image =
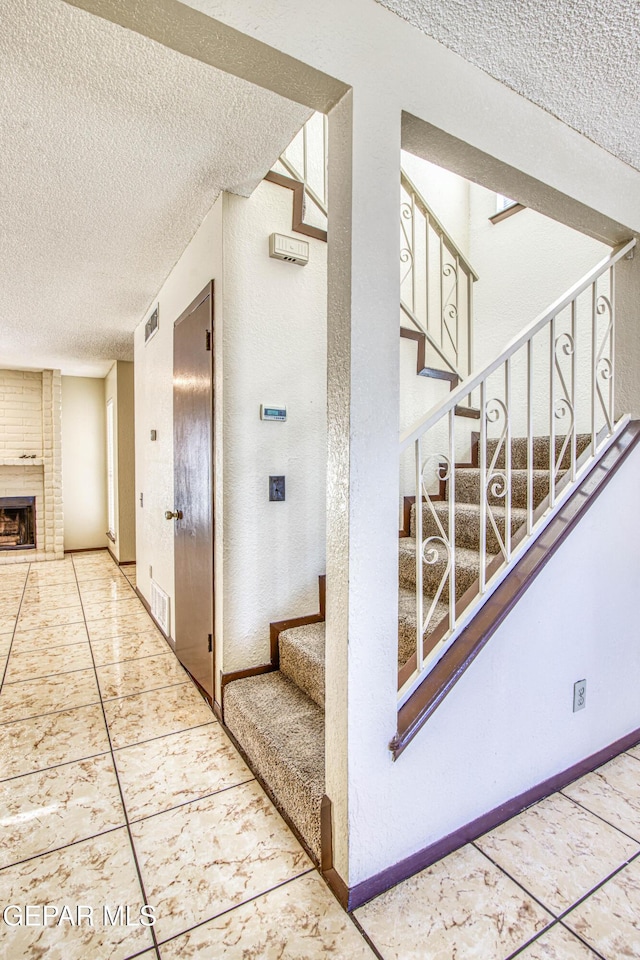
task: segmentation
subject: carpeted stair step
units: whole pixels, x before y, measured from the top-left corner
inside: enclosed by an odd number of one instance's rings
[[[549,470],[549,436],[538,436],[533,438],[532,448],[534,469]],[[512,469],[527,469],[527,437],[516,437],[511,440]],[[576,459],[584,451],[591,441],[591,434],[576,434]],[[490,463],[499,441],[495,439],[487,439],[487,464]],[[570,443],[563,456],[561,469],[570,469],[571,461]],[[555,438],[556,461],[560,454],[566,436],[562,435]],[[505,450],[501,449],[495,466],[505,468]]]
[[[478,504],[480,499],[480,470],[476,468],[464,468],[456,471],[456,502],[461,503],[469,503]],[[512,507],[527,508],[527,470],[513,469],[511,473],[511,498]],[[538,506],[549,494],[549,470],[532,470],[534,507]],[[498,476],[489,486],[489,503],[493,505],[504,506],[504,497],[499,496],[503,486]],[[560,470],[556,476],[556,485],[565,472]],[[448,481],[445,489],[448,497]]]
[[[325,698],[325,622],[321,622],[297,627],[281,632],[279,636],[279,659],[280,671],[309,696],[320,708],[324,710]]]
[[[479,550],[480,540],[480,506],[474,503],[456,503],[455,515],[456,546]],[[439,534],[436,522],[428,505],[423,502],[423,538]],[[490,520],[487,517],[486,528],[487,533],[486,548],[489,553],[498,553],[500,549],[499,543]],[[526,510],[521,508],[511,508],[511,536],[526,522]],[[432,505],[446,533],[448,530],[448,517],[449,505],[447,501],[440,502],[436,501]],[[500,534],[504,538],[505,522],[505,507],[495,506],[493,512]],[[411,524],[410,531],[411,537],[415,537],[415,503],[411,509]]]
[[[479,578],[479,554],[477,550],[460,547],[456,549],[456,599],[460,598]],[[414,538],[401,538],[399,542],[399,576],[400,586],[415,589],[416,581],[416,542]],[[440,546],[438,558],[432,563],[423,562],[423,591],[431,597],[436,594],[446,568],[447,558],[445,549]],[[440,597],[445,602],[449,599],[449,579],[448,575]],[[492,555],[487,554],[487,564],[492,559]]]
[[[398,640],[398,668],[402,667],[416,650],[416,596],[415,589],[400,587],[399,593]],[[448,605],[439,601],[434,610],[426,636],[430,634],[448,613]],[[425,597],[425,606],[424,611],[425,617],[431,603],[431,598]]]
[[[319,861],[321,849],[320,826],[320,807],[325,788],[324,753],[324,718],[322,710],[292,682],[279,671],[231,682],[225,687],[224,706],[225,724],[241,745],[255,773],[268,787],[277,805],[297,828],[314,857]]]

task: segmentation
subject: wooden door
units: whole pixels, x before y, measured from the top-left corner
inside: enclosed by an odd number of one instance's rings
[[[214,598],[213,575],[213,410],[214,394],[213,371],[213,281],[177,320],[174,327],[174,368],[173,391],[174,421],[174,509],[175,583],[175,634],[176,654],[187,670],[212,699],[214,695],[214,649],[213,636]]]

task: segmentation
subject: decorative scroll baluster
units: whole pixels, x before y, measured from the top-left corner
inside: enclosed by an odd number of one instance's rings
[[[471,371],[473,338],[472,326],[473,306],[472,288],[477,275],[417,189],[403,172],[401,178],[402,197],[401,208],[401,311],[415,328],[426,335],[431,366],[453,372],[463,379]],[[466,309],[462,312],[462,299],[466,299]],[[463,289],[467,289],[466,297],[460,296]]]
[[[527,354],[527,450],[527,536],[531,535],[533,528],[533,514],[534,510],[533,493],[533,382],[533,345],[531,339],[526,344]]]
[[[615,329],[614,302],[614,265],[636,245],[634,240],[624,243],[529,326],[487,368],[458,385],[445,400],[409,429],[401,440],[400,451],[414,445],[416,505],[416,670],[403,681],[399,699],[404,701],[450,642],[454,642],[477,608],[482,605],[546,524],[553,506],[563,503],[592,465],[597,449],[601,415],[610,436],[622,426],[614,421]],[[470,402],[479,390],[480,421],[478,518],[479,522],[479,574],[476,594],[464,609],[456,599],[456,510],[462,487],[456,484],[456,408]],[[516,538],[512,537],[513,511],[513,424],[526,423],[526,522]],[[548,461],[549,491],[542,517],[534,509],[534,437],[538,413],[548,422]],[[577,461],[577,356],[583,356],[590,373],[590,441],[581,464]],[[580,344],[582,355],[578,351],[578,297],[591,295],[591,354]],[[447,583],[449,591],[447,612],[436,634],[438,638],[424,655],[425,634],[436,627],[436,610]],[[548,403],[535,408],[537,358],[541,359],[544,379],[548,368]],[[432,502],[434,477],[447,483],[448,512],[439,513]],[[513,387],[514,362],[516,355],[526,366],[526,393],[522,397]],[[438,582],[425,592],[425,568],[439,563]],[[502,563],[487,565],[488,530]],[[504,394],[489,396],[489,383],[493,384],[502,375]],[[504,506],[504,522],[497,513],[496,502]],[[607,275],[608,289],[599,289],[599,281]],[[429,449],[442,449],[444,443],[447,453],[429,454]],[[569,466],[569,473],[561,483],[560,474]],[[537,337],[541,350],[533,347]],[[489,456],[489,433],[493,450]]]
[[[551,317],[549,328],[549,365],[550,391],[549,414],[549,503],[552,508],[555,502],[555,421],[556,417],[555,400],[555,373],[554,368],[556,360],[556,338],[555,334],[556,326],[556,317]]]
[[[416,572],[416,594],[417,598],[416,619],[416,652],[418,669],[422,669],[424,658],[423,631],[424,613],[423,571],[422,558],[423,530],[422,489],[422,467],[421,444],[418,437],[415,448],[416,482],[415,512]]]
[[[479,459],[480,474],[479,478],[480,504],[480,525],[479,548],[480,553],[479,570],[479,591],[483,596],[486,586],[486,536],[487,514],[486,489],[487,465],[487,427],[486,404],[486,381],[483,380],[480,386],[480,408],[481,416],[480,420]]]

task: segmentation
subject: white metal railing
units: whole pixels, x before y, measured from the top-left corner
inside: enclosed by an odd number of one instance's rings
[[[312,115],[280,157],[276,165],[280,164],[285,173],[305,184],[305,196],[311,200],[323,219],[328,217],[327,179],[328,141],[328,121],[326,116],[317,112]]]
[[[634,238],[616,248],[527,328],[485,369],[464,381],[400,438],[400,454],[412,456],[415,481],[416,605],[416,667],[398,691],[403,703],[520,558],[593,463],[593,458],[608,446],[623,423],[614,421],[615,358],[614,353],[615,319],[614,286],[615,265],[621,258],[633,256]],[[456,500],[463,496],[479,505],[479,567],[475,595],[463,608],[456,587]],[[463,473],[455,462],[469,460],[472,426],[479,428],[477,470]],[[455,417],[456,408],[472,399],[479,407],[479,420]],[[445,480],[448,504],[433,505]],[[578,460],[577,438],[586,449]],[[512,533],[516,521],[521,526],[515,540]],[[445,615],[440,599],[448,592]],[[514,451],[518,457],[519,468],[513,466]],[[427,571],[430,586],[426,592],[424,582]],[[492,555],[486,552],[489,536]],[[514,492],[520,506],[514,506]]]
[[[401,176],[401,313],[426,337],[428,365],[454,372],[462,379],[472,371],[473,336],[473,284],[478,277],[463,253],[403,170]]]

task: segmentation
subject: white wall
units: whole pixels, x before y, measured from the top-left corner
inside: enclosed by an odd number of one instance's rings
[[[142,594],[148,599],[150,595],[150,567],[154,580],[174,600],[174,526],[164,518],[164,511],[173,509],[173,328],[175,321],[196,297],[211,279],[215,279],[215,323],[216,337],[220,335],[222,326],[222,201],[221,197],[204,220],[154,300],[149,313],[159,304],[159,330],[148,344],[144,345],[144,322],[137,327],[134,337],[136,452],[136,529],[137,585]],[[216,369],[216,399],[221,396],[221,379]],[[171,603],[171,635],[174,635],[173,601]],[[151,429],[157,430],[157,441],[150,441]],[[144,496],[140,507],[140,494]]]
[[[326,243],[309,238],[311,260],[305,267],[268,258],[269,234],[275,231],[291,235],[292,192],[264,181],[249,199],[225,196],[224,238],[225,325],[223,342],[224,358],[224,671],[237,669],[269,661],[269,622],[318,611],[318,576],[325,573],[326,391]],[[259,404],[282,403],[287,407],[287,423],[260,421]],[[286,502],[268,502],[268,475],[286,475]]]
[[[467,159],[471,151],[479,169],[485,155],[492,187],[508,192],[505,177],[524,184],[543,210],[559,198],[567,215],[590,224],[595,233],[613,235],[616,222],[640,230],[640,174],[588,140],[370,0],[351,0],[346,18],[343,0],[280,0],[279,4],[214,0],[189,0],[189,4],[241,33],[244,56],[232,57],[236,33],[220,44],[217,23],[198,22],[197,38],[180,6],[161,38],[217,65],[278,89],[296,83],[296,95],[316,108],[323,100],[330,114],[329,356],[328,420],[329,428],[327,543],[328,590],[326,743],[327,747],[327,792],[333,801],[335,866],[349,884],[356,883],[452,828],[450,821],[473,813],[461,805],[490,800],[488,787],[519,788],[510,775],[511,754],[500,770],[486,760],[489,752],[505,755],[516,703],[505,720],[500,704],[489,667],[505,680],[497,655],[484,655],[464,683],[474,681],[471,701],[463,703],[456,694],[398,763],[392,764],[387,746],[396,726],[397,547],[398,437],[399,403],[397,209],[402,111],[417,117],[458,141]],[[587,755],[630,720],[613,703],[585,715],[600,722],[580,739],[578,750]],[[560,671],[566,637],[536,638],[536,646]],[[516,641],[492,643],[505,658],[508,675],[522,677]],[[542,718],[541,726],[554,749],[573,754],[574,742]],[[626,356],[640,357],[640,339],[635,313],[620,318],[628,328]],[[591,562],[600,586],[611,586],[609,574],[583,545],[577,569]],[[461,734],[469,703],[480,722],[471,735],[472,751]],[[535,736],[530,770],[514,779],[533,781],[542,739]],[[627,367],[624,379],[637,406],[640,402],[633,367]],[[624,604],[618,608],[621,634],[636,613]],[[572,568],[555,564],[556,576],[567,590]],[[135,27],[144,31],[148,9],[136,7]],[[583,625],[582,599],[566,606]],[[550,605],[538,603],[529,616],[547,617]],[[335,83],[321,74],[346,82],[350,89],[338,95]],[[526,722],[542,703],[538,686]],[[602,671],[616,670],[609,655]],[[427,774],[433,800],[423,791]]]
[[[106,431],[104,379],[62,376],[62,471],[64,518],[64,550],[104,547],[107,525],[106,470]]]
[[[397,761],[392,763],[385,743],[367,743],[352,756],[359,817],[352,822],[355,876],[368,876],[436,841],[489,810],[622,737],[640,726],[636,681],[640,668],[640,646],[637,640],[637,598],[640,587],[640,558],[636,549],[640,533],[640,502],[637,496],[640,451],[637,447],[572,534],[568,537],[440,707]],[[587,678],[587,708],[582,712],[572,713],[573,682]],[[372,770],[376,770],[376,791],[366,789]]]
[[[230,196],[221,197],[203,223],[158,295],[160,329],[145,347],[142,323],[135,334],[137,493],[144,493],[144,506],[137,508],[138,588],[149,596],[149,567],[160,586],[174,598],[173,526],[164,519],[164,510],[173,508],[172,366],[173,323],[211,278],[215,279],[215,413],[216,447],[215,529],[216,663],[225,673],[269,660],[269,623],[276,620],[318,611],[318,575],[325,573],[326,396],[326,244],[310,238],[311,262],[304,267],[268,258],[269,236],[274,231],[291,234],[292,192],[265,181],[249,199]],[[260,421],[260,403],[284,403],[288,411],[287,423]],[[268,475],[286,476],[286,502],[268,501]],[[149,441],[150,429],[157,429],[158,440]]]

